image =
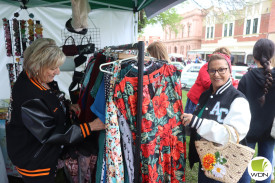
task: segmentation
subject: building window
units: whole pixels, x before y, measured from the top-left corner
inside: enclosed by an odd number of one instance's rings
[[[184,36],[184,25],[182,28],[182,39]]]
[[[253,34],[257,33],[258,22],[258,18],[254,18],[253,25]]]
[[[188,36],[189,38],[190,34],[191,25],[188,25]]]
[[[232,23],[226,23],[225,25],[224,23],[223,30],[223,37],[229,37],[233,35],[233,28],[234,24]]]
[[[232,36],[233,34],[233,23],[230,23],[229,26],[229,36]]]
[[[224,37],[227,37],[227,28],[228,24],[224,24]]]
[[[215,37],[213,36],[214,32],[214,27],[212,25],[211,30],[211,38]]]
[[[250,18],[252,19],[247,19],[246,22],[246,27],[245,34],[247,35],[252,34],[256,34],[258,33],[258,29],[259,25],[258,26],[259,22],[259,18]]]
[[[206,39],[213,39],[214,37],[214,26],[210,26],[206,28]]]
[[[246,29],[246,34],[250,34],[250,30],[251,20],[249,20],[251,19],[247,20]]]

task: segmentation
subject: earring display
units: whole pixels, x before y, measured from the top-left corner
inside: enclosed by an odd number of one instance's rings
[[[14,13],[14,17],[10,20],[3,18],[3,24],[6,46],[6,56],[14,58],[11,62],[6,65],[9,73],[10,86],[13,87],[15,81],[18,77],[20,73],[23,69],[22,70],[23,58],[23,53],[30,44],[35,40],[43,37],[43,27],[40,20],[33,20],[34,16],[32,13],[29,13],[26,7],[22,8],[22,6],[20,11]],[[26,11],[28,16],[24,15]],[[19,12],[24,9],[23,13]]]
[[[21,39],[23,52],[24,52],[27,46],[26,30],[26,21],[24,20],[20,20],[20,26],[21,30],[20,28],[21,35]]]
[[[42,33],[43,31],[42,24],[41,26],[40,21],[36,21],[35,30],[35,37],[36,39],[41,38],[43,37]]]
[[[7,63],[9,64],[6,64],[9,75],[10,84],[11,88],[13,88],[15,80],[14,71],[14,65],[11,63]]]
[[[5,34],[6,50],[6,55],[9,57],[13,56],[12,55],[12,45],[11,36],[10,27],[9,20],[6,19],[8,18],[3,18],[2,21],[3,19],[3,23]]]
[[[14,43],[15,49],[15,56],[21,56],[21,51],[20,38],[19,23],[19,22],[15,17],[13,20],[13,25],[14,37],[15,45]]]
[[[34,40],[34,21],[31,19],[29,19],[28,22],[28,30],[29,38],[28,36],[29,42],[30,45]]]

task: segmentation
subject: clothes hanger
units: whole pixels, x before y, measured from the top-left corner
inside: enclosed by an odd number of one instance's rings
[[[108,74],[113,75],[113,72],[107,71],[102,68],[103,67],[109,65],[111,65],[117,62],[122,63],[120,62],[126,61],[132,59],[137,59],[137,56],[133,56],[135,57],[131,57],[123,59],[110,62],[101,64],[99,68],[101,72],[107,73]]]

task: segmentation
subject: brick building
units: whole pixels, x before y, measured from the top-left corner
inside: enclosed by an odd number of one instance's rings
[[[256,41],[261,38],[266,38],[275,39],[275,0],[264,0],[259,2],[255,2],[251,5],[244,8],[233,15],[229,13],[224,16],[216,16],[217,12],[214,8],[210,8],[208,13],[205,17],[203,21],[202,33],[201,50],[193,50],[193,54],[196,53],[205,53],[204,57],[207,58],[206,55],[214,51],[216,47],[224,46],[228,47],[234,56],[234,64],[238,65],[247,64],[253,64],[253,60],[252,53],[253,47]]]
[[[138,38],[138,41],[144,41],[145,45],[145,49],[146,48],[152,43],[156,41],[161,41],[161,37],[159,36],[142,36]]]
[[[187,51],[195,49],[200,49],[201,47],[202,27],[203,19],[203,15],[201,11],[201,10],[196,9],[189,12],[182,14],[183,19],[180,24],[178,34],[176,34],[167,27],[164,31],[163,41],[167,48],[168,53],[175,53],[182,54],[185,58],[187,55]]]

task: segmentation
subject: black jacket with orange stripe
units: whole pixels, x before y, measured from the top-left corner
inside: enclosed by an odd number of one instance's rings
[[[58,160],[64,145],[73,144],[78,142],[91,134],[91,131],[88,124],[84,123],[79,126],[77,125],[71,125],[66,114],[66,109],[64,103],[58,98],[57,93],[59,90],[56,82],[49,83],[52,89],[47,90],[36,80],[30,79],[24,70],[19,76],[13,88],[9,113],[10,117],[7,121],[6,130],[7,146],[8,154],[12,162],[17,168],[18,172],[23,176],[27,178],[35,178],[37,182],[40,178],[45,180],[49,177],[54,177],[54,174]]]

